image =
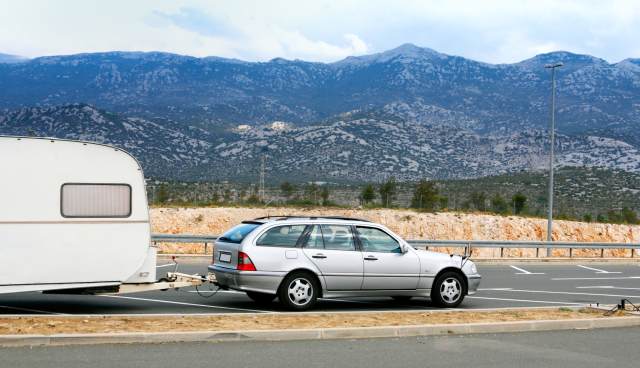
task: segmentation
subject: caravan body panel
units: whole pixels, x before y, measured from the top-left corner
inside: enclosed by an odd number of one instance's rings
[[[137,282],[155,282],[155,265],[151,268],[147,259],[150,255],[155,259],[155,250],[150,247],[149,214],[143,174],[138,162],[126,152],[104,145],[53,139],[0,137],[0,269],[0,293],[24,291],[76,288],[94,284],[98,286],[117,285],[130,280]]]

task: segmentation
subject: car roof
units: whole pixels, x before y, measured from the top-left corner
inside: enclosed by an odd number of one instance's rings
[[[363,219],[340,216],[304,216],[284,215],[279,216],[268,216],[260,217],[247,221],[243,221],[243,223],[253,223],[257,224],[278,223],[316,223],[320,222],[331,223],[364,223],[371,224],[371,221]]]

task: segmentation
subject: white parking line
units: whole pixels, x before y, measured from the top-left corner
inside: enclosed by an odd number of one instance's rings
[[[115,298],[124,299],[144,301],[180,305],[208,308],[216,309],[237,310],[252,312],[263,313],[277,313],[275,312],[267,311],[242,308],[228,307],[209,305],[180,302],[164,300],[150,299],[146,298],[132,297],[113,295],[100,295],[103,297]]]
[[[590,296],[604,296],[619,297],[623,297],[640,298],[640,296],[630,295],[603,294],[595,293],[570,292],[562,291],[557,291],[535,290],[510,289],[512,290],[505,290],[503,291],[515,292],[528,293],[551,294],[575,295]]]
[[[502,301],[519,302],[537,303],[550,304],[557,304],[570,306],[571,305],[585,305],[582,303],[563,302],[555,301],[551,301],[531,300],[521,299],[501,298],[487,297],[471,296],[467,296],[467,298],[475,299],[498,300]]]
[[[246,295],[246,293],[244,292],[232,290],[210,290],[207,289],[203,290],[199,290],[201,291],[195,290],[189,290],[186,292],[193,293],[214,293],[212,292],[219,293],[240,294]]]
[[[545,273],[536,273],[530,272],[521,268],[511,265],[510,266],[510,267],[520,272],[515,274],[535,275],[540,275]]]
[[[619,274],[622,272],[614,271],[608,271],[591,267],[586,266],[582,265],[577,265],[577,267],[593,271],[596,271],[596,273],[605,274]]]
[[[636,279],[640,279],[640,276],[628,276],[626,277],[622,276],[620,277],[579,277],[557,278],[552,278],[551,280],[557,281],[576,280],[615,280]]]
[[[175,266],[175,263],[171,263],[167,264],[156,266],[156,268],[162,268],[171,266]]]
[[[575,288],[580,289],[610,289],[629,290],[640,290],[640,288],[630,288],[611,286],[580,286]]]
[[[53,312],[40,310],[27,308],[15,307],[0,305],[0,308],[3,308],[15,310],[29,312],[34,312],[42,314],[65,315],[69,314]]]

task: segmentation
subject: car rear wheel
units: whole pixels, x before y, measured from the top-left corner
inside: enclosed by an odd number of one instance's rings
[[[278,295],[280,302],[288,309],[297,311],[308,310],[316,303],[319,291],[319,286],[315,278],[306,272],[294,272],[286,277],[283,281],[279,290]]]
[[[466,294],[466,285],[460,274],[456,272],[445,272],[435,280],[432,286],[431,293],[431,299],[434,304],[440,307],[451,308],[457,307],[463,300]]]
[[[261,304],[266,304],[270,303],[275,299],[276,295],[257,292],[247,291],[246,293],[248,297],[252,299],[255,302]]]

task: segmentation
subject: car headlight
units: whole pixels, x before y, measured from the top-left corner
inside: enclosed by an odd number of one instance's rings
[[[476,263],[471,263],[470,268],[470,270],[472,274],[476,274],[477,272],[477,268],[475,264]]]

